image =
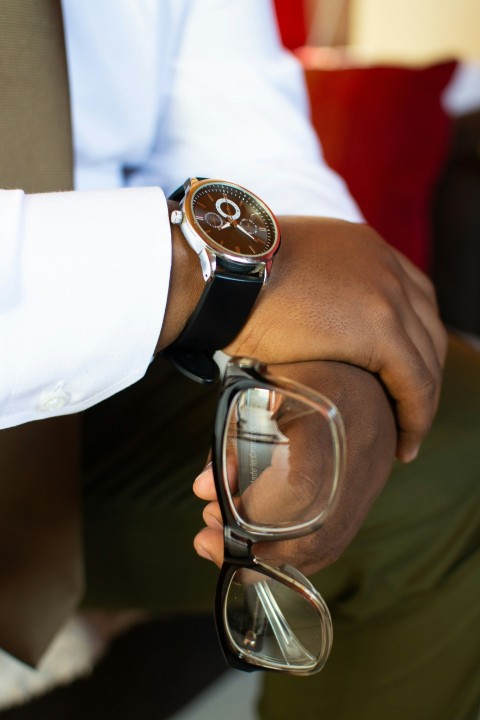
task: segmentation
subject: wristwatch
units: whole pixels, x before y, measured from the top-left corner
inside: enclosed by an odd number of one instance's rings
[[[219,372],[213,356],[216,351],[225,347],[234,339],[244,325],[262,287],[269,275],[273,258],[280,244],[280,233],[277,220],[266,204],[253,193],[234,183],[216,179],[190,178],[172,194],[170,199],[179,201],[179,208],[171,213],[171,223],[179,226],[188,244],[198,255],[205,283],[205,287],[195,310],[177,340],[162,352],[187,376],[202,383],[212,383],[217,379]]]

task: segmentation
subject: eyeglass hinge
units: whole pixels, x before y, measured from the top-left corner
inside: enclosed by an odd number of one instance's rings
[[[248,539],[240,535],[231,528],[226,526],[224,534],[225,548],[225,559],[233,563],[251,557],[251,552],[252,542]]]

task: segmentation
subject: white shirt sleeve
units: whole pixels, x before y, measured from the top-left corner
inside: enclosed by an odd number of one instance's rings
[[[170,92],[158,136],[156,150],[130,182],[139,185],[160,183],[169,194],[189,176],[201,176],[236,181],[257,193],[278,214],[321,215],[357,222],[363,219],[343,182],[324,162],[318,140],[309,120],[309,106],[301,67],[291,54],[284,50],[279,41],[270,0],[198,0],[193,2],[184,26],[180,45],[172,68]]]
[[[216,177],[238,182],[257,193],[279,214],[325,215],[358,222],[362,219],[343,182],[324,163],[315,134],[308,121],[308,104],[300,66],[279,44],[270,0],[166,0],[160,4],[110,0],[99,21],[97,3],[64,2],[72,93],[77,179],[83,177],[82,192],[26,196],[20,191],[0,190],[0,428],[52,416],[82,411],[143,377],[156,345],[166,305],[171,261],[171,241],[165,198],[158,186],[170,192],[189,176]],[[137,167],[126,181],[137,189],[90,192],[89,188],[107,188],[124,182],[123,167]]]
[[[124,388],[143,376],[151,359],[159,334],[167,298],[171,259],[171,243],[167,209],[163,192],[154,188],[90,192],[79,192],[26,195],[20,190],[0,190],[0,216],[2,220],[2,236],[0,244],[0,428],[57,415],[78,412]]]

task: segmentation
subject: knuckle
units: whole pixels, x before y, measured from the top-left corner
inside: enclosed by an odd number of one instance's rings
[[[419,391],[423,400],[427,405],[428,410],[428,406],[434,403],[437,394],[439,383],[439,378],[435,375],[428,369],[426,369],[424,379]]]
[[[415,394],[416,406],[416,413],[409,414],[408,423],[408,430],[409,434],[421,437],[425,436],[431,427],[437,404],[438,392],[439,384],[433,374],[427,369],[422,382],[418,387]]]
[[[390,337],[393,333],[397,338],[400,320],[400,314],[398,306],[387,296],[383,295],[377,299],[375,311],[376,317],[376,327],[383,335]]]
[[[425,288],[426,292],[431,299],[435,307],[438,308],[437,295],[435,287],[432,281],[429,277],[425,275],[424,278]]]

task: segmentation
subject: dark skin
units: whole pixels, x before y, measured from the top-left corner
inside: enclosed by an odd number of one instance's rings
[[[339,557],[356,535],[375,499],[381,491],[388,479],[394,459],[397,435],[391,404],[381,384],[375,376],[361,369],[342,363],[321,361],[269,367],[270,371],[309,386],[329,397],[340,410],[345,425],[347,445],[347,463],[345,476],[341,484],[337,502],[331,515],[320,529],[305,537],[287,541],[258,545],[254,550],[261,558],[275,563],[286,562],[294,565],[307,574],[311,574],[332,563]],[[206,470],[194,482],[194,493],[207,503],[203,515],[206,527],[197,534],[193,544],[198,554],[213,561],[220,567],[223,561],[223,533],[220,510],[217,502],[211,467],[207,466]],[[314,477],[318,465],[308,428],[306,433],[297,432],[292,440],[291,450],[304,466],[311,462],[310,476]],[[272,493],[269,502],[276,497]]]
[[[270,279],[264,286],[245,327],[225,350],[228,355],[253,357],[270,364],[290,363],[314,360],[333,360],[346,362],[378,375],[394,401],[398,428],[397,457],[406,463],[414,458],[431,425],[438,403],[448,336],[438,314],[434,290],[428,278],[403,256],[388,245],[369,226],[322,218],[298,217],[279,218],[282,234],[282,245],[274,261]],[[157,349],[163,348],[178,336],[196,305],[204,285],[197,256],[187,245],[180,230],[176,226],[173,230],[173,262],[167,310]]]
[[[434,290],[428,278],[378,236],[370,226],[322,218],[284,217],[279,218],[283,241],[275,260],[269,281],[265,284],[244,328],[225,350],[228,355],[254,357],[269,364],[271,372],[279,372],[323,393],[337,405],[346,424],[348,466],[336,510],[319,531],[306,537],[261,548],[261,557],[291,563],[310,574],[335,561],[352,540],[388,478],[395,455],[404,463],[414,459],[430,427],[438,405],[448,336],[439,318]],[[166,346],[178,336],[199,299],[204,286],[198,260],[177,227],[173,231],[173,261],[169,298],[158,349]],[[194,492],[208,503],[204,512],[206,526],[194,540],[196,551],[221,566],[223,555],[223,534],[211,470],[207,469],[194,483]],[[298,451],[308,457],[312,452],[299,441]]]

